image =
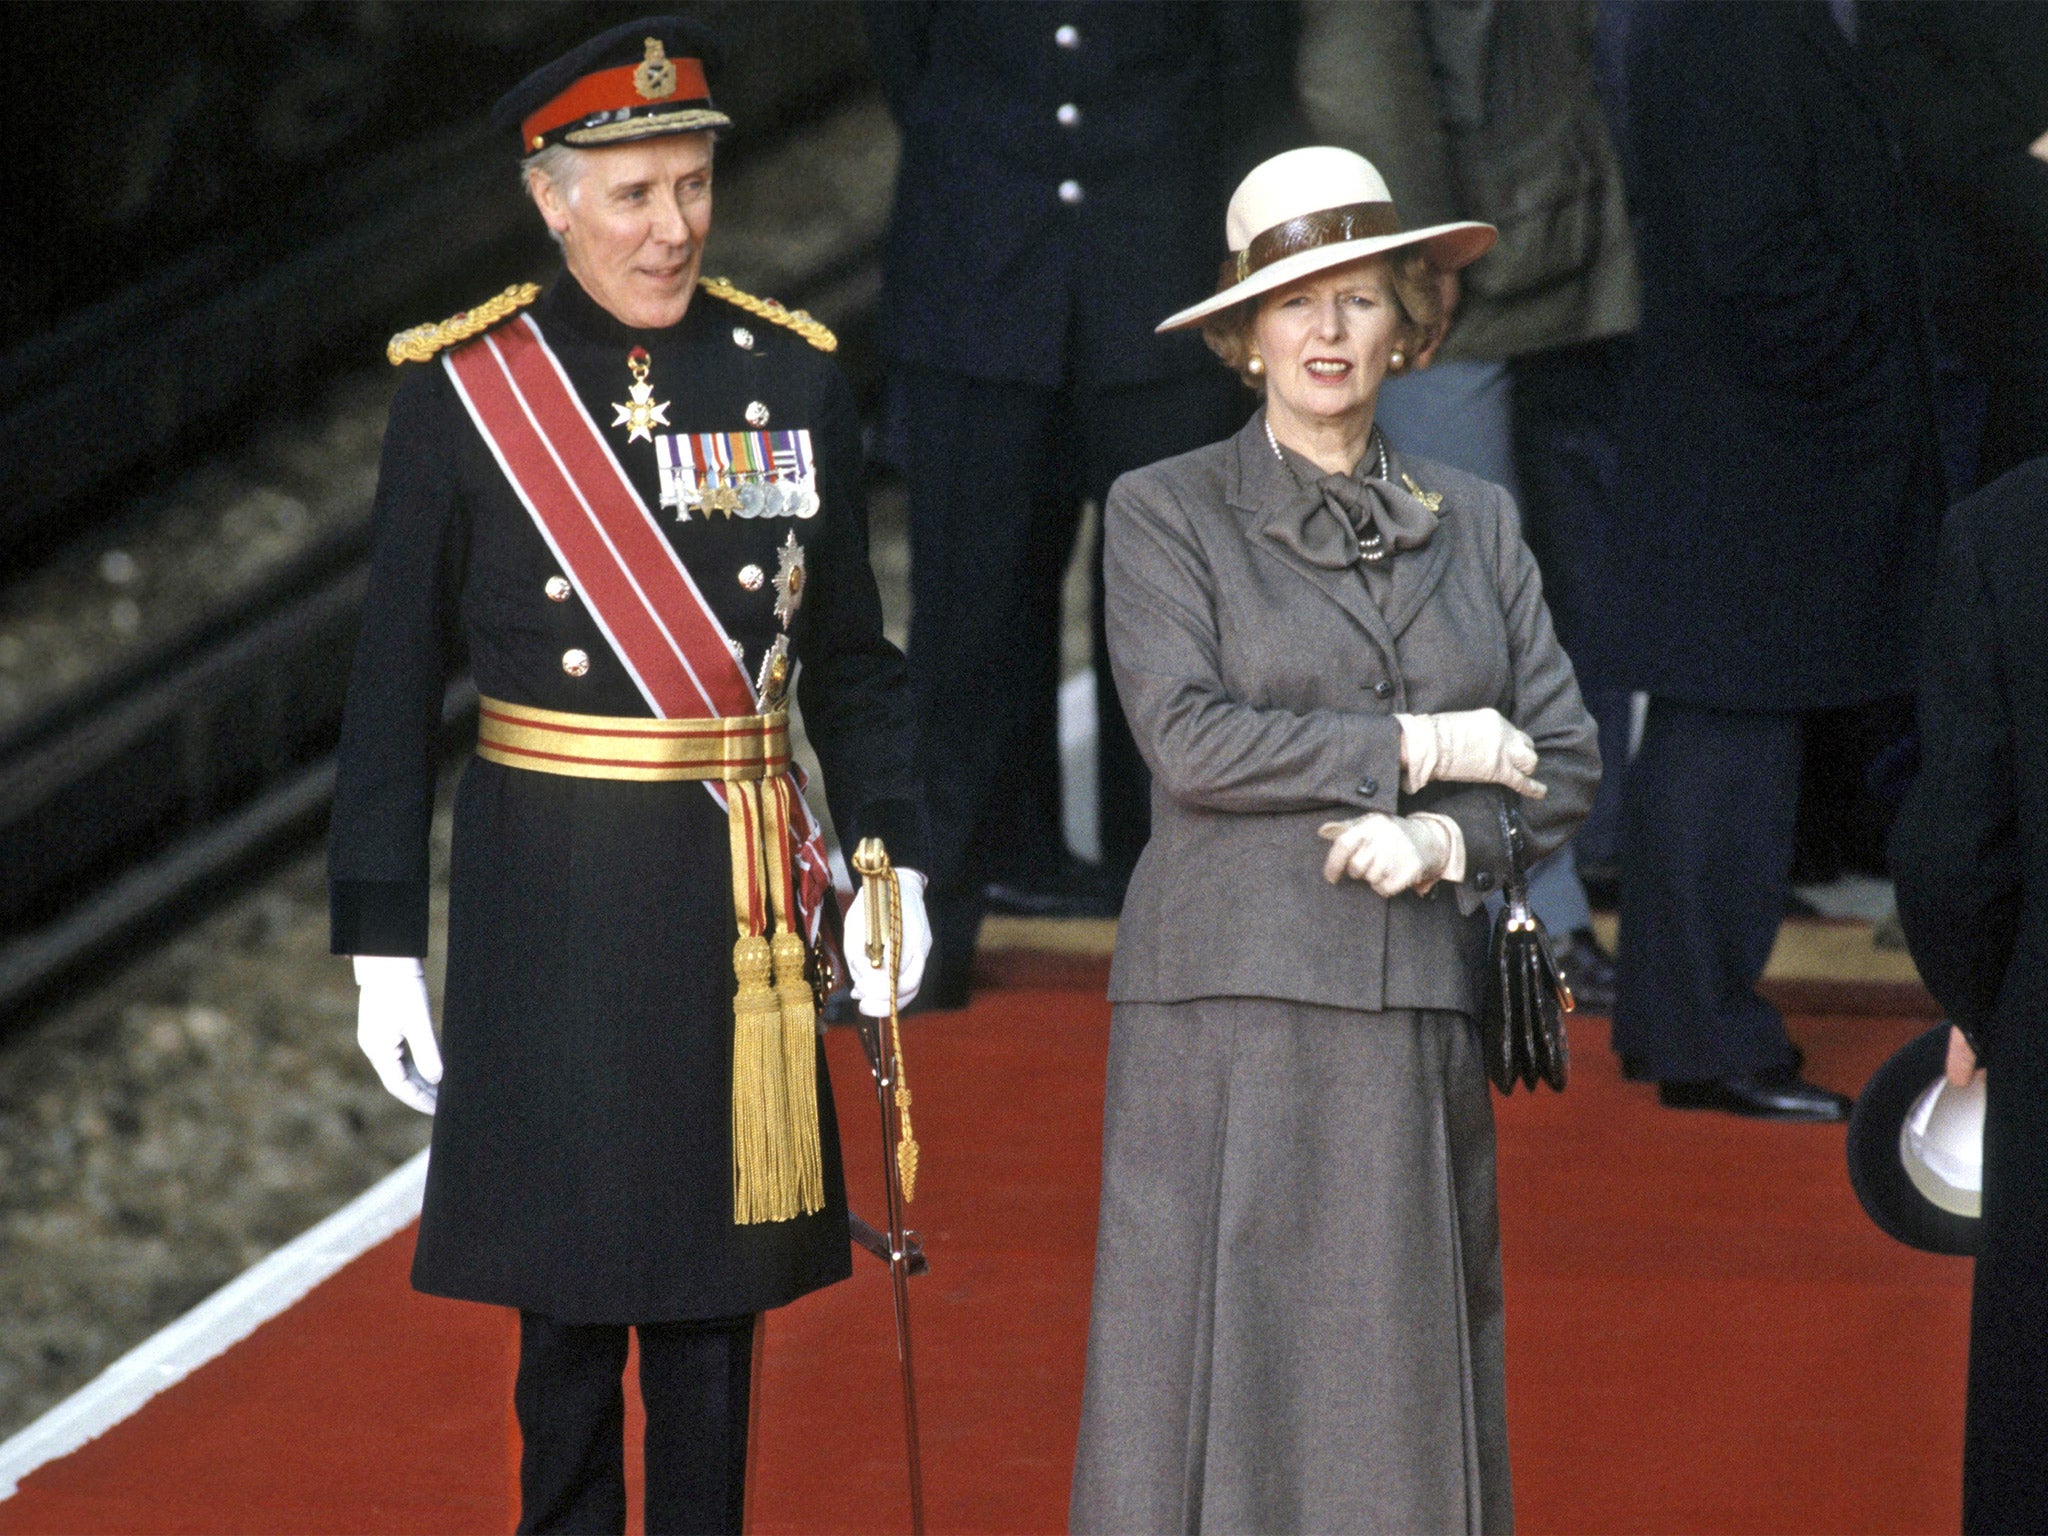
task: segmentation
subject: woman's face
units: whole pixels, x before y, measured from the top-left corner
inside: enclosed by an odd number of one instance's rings
[[[1311,422],[1370,415],[1396,345],[1402,317],[1384,258],[1372,257],[1311,275],[1263,297],[1252,328],[1255,350],[1264,363],[1269,414]]]

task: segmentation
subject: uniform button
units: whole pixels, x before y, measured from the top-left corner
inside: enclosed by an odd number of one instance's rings
[[[1084,190],[1077,180],[1068,179],[1060,183],[1057,189],[1057,195],[1062,202],[1069,205],[1078,205],[1084,198]]]
[[[562,664],[563,671],[573,677],[583,677],[590,669],[590,658],[583,649],[573,648],[563,653]]]
[[[750,329],[744,326],[735,326],[732,332],[732,339],[737,346],[743,349],[752,350],[755,344],[755,338]]]
[[[1064,128],[1073,129],[1079,125],[1081,115],[1079,107],[1071,102],[1060,105],[1056,112],[1056,121]]]
[[[765,582],[765,575],[760,565],[748,564],[738,572],[738,582],[746,591],[759,591]]]
[[[1361,796],[1370,797],[1377,794],[1379,787],[1375,778],[1367,777],[1361,781],[1358,788]]]
[[[1081,47],[1081,36],[1078,28],[1071,24],[1061,24],[1054,33],[1054,40],[1059,48],[1070,51],[1077,50]]]
[[[1474,884],[1479,890],[1484,891],[1490,890],[1494,884],[1494,877],[1490,871],[1481,870],[1474,876]]]
[[[1372,686],[1375,696],[1383,699],[1389,697],[1393,691],[1390,682],[1381,679]]]
[[[573,589],[570,582],[564,576],[554,575],[547,580],[544,587],[546,597],[553,602],[566,602],[572,594]]]
[[[770,409],[763,403],[757,400],[749,403],[744,413],[746,421],[751,425],[758,428],[766,425],[770,419]]]

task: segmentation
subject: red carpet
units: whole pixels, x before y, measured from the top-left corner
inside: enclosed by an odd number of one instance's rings
[[[1926,1531],[1956,1528],[1969,1265],[1900,1249],[1863,1219],[1846,1184],[1839,1129],[1757,1125],[1659,1110],[1649,1090],[1618,1081],[1599,1020],[1577,1021],[1571,1092],[1498,1102],[1508,1298],[1511,1419],[1518,1519],[1523,1531]],[[913,1216],[932,1256],[933,1274],[914,1283],[930,1526],[935,1532],[1061,1530],[1078,1415],[1092,1247],[1107,1006],[1094,976],[1050,972],[1036,981],[1093,981],[1093,991],[1044,987],[987,994],[968,1013],[915,1020],[906,1040],[924,1168]],[[513,1514],[509,1387],[513,1336],[498,1312],[415,1297],[403,1284],[409,1234],[360,1259],[293,1310],[84,1450],[37,1473],[0,1510],[0,1531],[468,1531],[509,1530]],[[859,1254],[855,1279],[771,1317],[760,1381],[751,1517],[756,1531],[884,1531],[908,1526],[886,1272]],[[1848,1090],[1924,1022],[1831,1017],[1794,1023],[1819,1079]],[[856,1208],[879,1217],[874,1096],[849,1032],[829,1040]]]

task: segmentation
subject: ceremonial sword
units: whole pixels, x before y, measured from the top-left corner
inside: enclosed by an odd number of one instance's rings
[[[929,1268],[917,1234],[905,1230],[904,1205],[913,1195],[918,1149],[909,1125],[910,1093],[903,1077],[897,998],[902,940],[900,880],[880,839],[867,837],[859,843],[852,861],[867,894],[867,959],[879,967],[884,960],[883,923],[887,923],[888,1036],[884,1038],[881,1019],[856,1011],[860,1040],[876,1085],[881,1121],[888,1232],[881,1234],[849,1212],[851,1237],[889,1265],[892,1279],[896,1331],[903,1392],[912,1536],[924,1536],[924,1514],[920,1447],[907,1279],[911,1275]]]

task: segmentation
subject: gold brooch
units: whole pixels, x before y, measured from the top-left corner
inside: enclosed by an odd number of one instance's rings
[[[645,100],[657,100],[671,96],[675,92],[677,76],[674,64],[666,58],[662,42],[657,38],[649,37],[644,40],[645,55],[642,63],[635,68],[633,78],[635,90]]]
[[[1433,513],[1439,511],[1443,498],[1442,494],[1424,491],[1405,471],[1401,477],[1404,486],[1426,509]]]

